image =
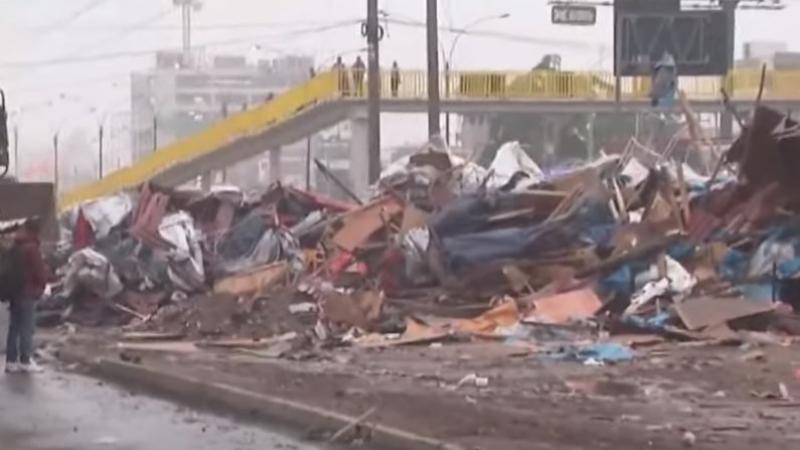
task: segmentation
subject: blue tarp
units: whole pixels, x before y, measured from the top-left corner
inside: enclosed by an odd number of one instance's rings
[[[604,362],[618,362],[629,361],[635,358],[636,354],[632,349],[619,343],[607,342],[603,343],[597,343],[581,346],[573,345],[560,348],[557,351],[549,352],[543,355],[545,358],[559,360],[570,360],[585,361],[591,359]]]

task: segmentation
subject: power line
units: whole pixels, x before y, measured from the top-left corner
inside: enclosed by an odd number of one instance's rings
[[[259,29],[268,28],[285,28],[319,26],[324,26],[329,22],[311,21],[283,21],[281,22],[237,22],[225,23],[193,24],[191,28],[199,30],[215,30],[246,29],[255,28]],[[95,31],[102,32],[119,29],[127,24],[105,24],[100,26],[82,26],[71,27],[72,30],[79,31]],[[153,25],[143,26],[138,29],[143,32],[150,32],[171,31],[180,30],[181,26],[177,25],[162,24],[158,25]],[[31,32],[42,31],[44,27],[11,27],[16,31],[27,31]],[[347,20],[364,20],[361,18],[353,18]]]
[[[45,34],[49,34],[48,31],[51,33],[69,25],[94,9],[112,0],[90,0],[88,3],[64,17],[48,25]]]
[[[159,20],[174,12],[174,8],[170,7],[159,12],[142,20],[122,28],[118,33],[110,37],[105,38],[102,40],[85,46],[71,53],[76,55],[84,53],[89,49],[95,46],[103,47],[108,45],[110,40],[112,39],[118,43],[135,32],[139,31],[142,27]]]
[[[596,47],[581,41],[542,38],[526,35],[503,32],[492,31],[470,30],[462,28],[447,26],[439,26],[439,30],[456,33],[489,38],[520,43],[529,43],[539,45],[570,47],[578,49],[586,49]],[[402,26],[421,28],[426,27],[425,23],[419,21],[387,17],[386,21]]]
[[[31,61],[8,62],[0,63],[0,68],[13,69],[91,62],[150,55],[164,49],[162,48],[150,49],[136,50],[113,52],[88,55],[78,55]],[[204,47],[222,46],[246,42],[253,42],[262,39],[274,37],[283,37],[287,38],[320,33],[349,26],[357,25],[362,19],[337,22],[329,25],[297,30],[287,33],[260,35],[205,42],[197,45]],[[265,46],[261,47],[270,48]]]

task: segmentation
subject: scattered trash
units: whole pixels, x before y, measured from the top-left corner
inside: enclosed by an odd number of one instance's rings
[[[690,431],[685,431],[682,436],[682,443],[684,447],[693,447],[696,443],[697,439],[695,435],[695,434]]]
[[[289,305],[289,312],[293,314],[297,314],[310,313],[316,312],[318,310],[318,306],[316,303],[306,302],[298,303]]]
[[[489,383],[489,379],[486,377],[481,377],[474,373],[470,373],[462,378],[453,388],[454,390],[465,386],[474,386],[479,388],[483,388],[488,387]]]

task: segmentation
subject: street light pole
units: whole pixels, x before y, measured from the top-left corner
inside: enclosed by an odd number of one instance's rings
[[[472,28],[476,26],[490,21],[504,19],[510,17],[509,13],[498,14],[479,18],[469,23],[460,29],[454,38],[445,62],[445,95],[449,100],[451,88],[451,84],[450,80],[451,76],[451,65],[455,50],[460,38]],[[449,111],[445,113],[445,140],[448,145],[450,144],[450,113]]]

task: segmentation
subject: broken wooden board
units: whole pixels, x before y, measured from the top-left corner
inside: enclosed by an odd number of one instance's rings
[[[149,332],[146,331],[142,332],[126,332],[120,338],[125,341],[163,341],[167,340],[170,341],[179,340],[184,337],[184,333],[176,332]]]
[[[592,289],[581,289],[573,291],[542,298],[533,301],[535,309],[522,321],[532,323],[557,324],[566,324],[575,319],[585,319],[593,316],[601,307],[602,303]]]
[[[292,342],[286,341],[277,342],[263,349],[245,348],[237,348],[236,350],[240,353],[261,358],[274,359],[278,359],[290,353],[294,347]]]
[[[333,243],[341,249],[352,252],[368,241],[373,234],[385,226],[385,221],[401,213],[404,209],[402,204],[392,196],[385,196],[346,214],[342,219],[342,226],[332,237]]]
[[[193,341],[166,341],[164,342],[118,342],[116,345],[118,349],[125,350],[141,351],[162,352],[187,353],[192,353],[200,351]]]
[[[393,339],[385,335],[379,334],[369,334],[355,340],[355,342],[358,346],[366,348],[376,348],[405,345],[426,344],[442,340],[449,336],[448,332],[438,327],[433,327],[417,321],[411,318],[406,318],[406,330],[399,338]]]
[[[417,208],[410,204],[405,206],[403,213],[403,218],[401,224],[400,233],[406,233],[413,229],[421,227],[426,225],[430,214]]]
[[[199,347],[220,348],[247,348],[251,349],[268,347],[276,343],[281,342],[290,341],[294,339],[299,335],[295,332],[288,332],[281,335],[260,339],[229,339],[199,342],[195,345]]]
[[[214,288],[214,292],[218,294],[230,294],[238,297],[252,295],[263,292],[273,285],[283,280],[288,273],[288,264],[284,261],[266,265],[241,274],[233,275],[222,279],[216,282]]]
[[[660,335],[650,334],[620,334],[609,337],[609,341],[628,346],[635,349],[637,348],[654,346],[665,342],[666,338]]]
[[[475,318],[471,319],[460,320],[454,324],[454,328],[461,332],[471,333],[481,335],[494,335],[499,329],[511,326],[519,322],[520,318],[520,313],[515,301],[508,300]]]
[[[675,309],[688,330],[698,330],[703,328],[721,324],[736,319],[772,311],[775,306],[771,301],[755,300],[740,298],[717,298],[706,297],[683,301],[675,305]]]

